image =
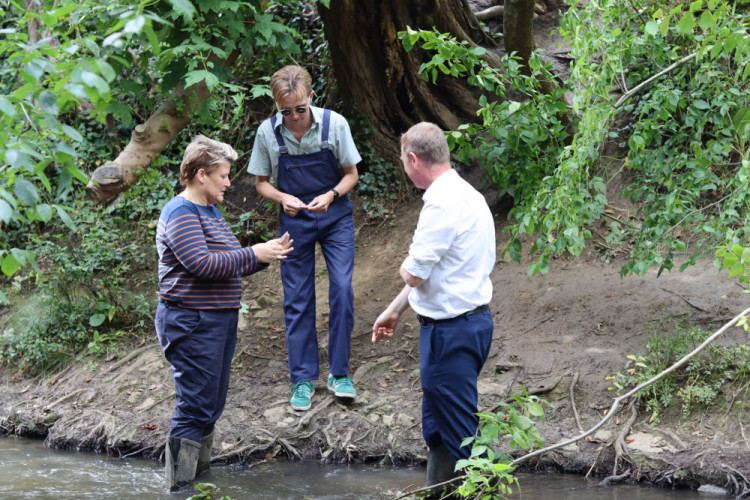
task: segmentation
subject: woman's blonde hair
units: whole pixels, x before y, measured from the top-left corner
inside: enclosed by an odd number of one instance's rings
[[[183,157],[180,167],[180,177],[179,181],[181,185],[185,185],[196,176],[197,172],[202,168],[208,175],[220,164],[227,162],[231,164],[238,159],[238,153],[228,144],[213,140],[199,133],[186,148]]]

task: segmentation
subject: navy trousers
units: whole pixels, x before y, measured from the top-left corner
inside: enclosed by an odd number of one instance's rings
[[[326,213],[301,211],[293,218],[282,212],[280,216],[280,230],[282,234],[288,231],[293,241],[294,250],[281,263],[281,273],[284,292],[284,311],[290,374],[292,383],[312,381],[319,379],[319,361],[316,322],[315,273],[315,244],[319,243],[327,266],[329,285],[329,340],[328,345],[330,372],[336,376],[348,375],[352,331],[354,323],[354,295],[352,285],[355,245],[351,203],[346,196],[330,205]],[[301,197],[303,202],[308,203],[314,196]]]
[[[469,458],[472,446],[460,447],[463,439],[474,436],[478,425],[477,409],[478,402],[477,379],[489,353],[493,332],[492,313],[488,310],[476,314],[464,315],[450,320],[424,324],[420,330],[420,374],[423,392],[422,421],[423,436],[428,447],[445,446],[455,460]]]
[[[184,309],[165,301],[159,301],[155,316],[155,327],[165,357],[171,363],[176,396],[176,404],[171,423],[170,436],[198,441],[213,432],[214,425],[222,413],[226,402],[232,360],[236,346],[238,317],[238,309],[210,310]]]

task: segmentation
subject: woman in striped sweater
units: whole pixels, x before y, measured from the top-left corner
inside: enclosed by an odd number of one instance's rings
[[[156,234],[156,245],[159,256],[159,301],[155,316],[156,332],[166,358],[171,363],[176,395],[176,402],[165,452],[167,486],[171,492],[191,483],[196,476],[208,470],[210,462],[214,425],[224,409],[229,382],[230,367],[236,344],[238,316],[242,291],[242,277],[266,268],[270,262],[284,259],[293,248],[288,236],[247,247],[242,247],[217,208],[230,184],[229,174],[231,165],[239,156],[231,146],[199,135],[186,148],[180,168],[180,184],[186,188],[166,204],[161,213]]]

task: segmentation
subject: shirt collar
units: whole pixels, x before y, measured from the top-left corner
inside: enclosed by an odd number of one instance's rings
[[[443,173],[436,179],[432,183],[425,191],[422,197],[423,201],[428,201],[429,198],[433,196],[433,193],[439,193],[445,189],[451,189],[455,182],[458,175],[457,171],[452,168]]]

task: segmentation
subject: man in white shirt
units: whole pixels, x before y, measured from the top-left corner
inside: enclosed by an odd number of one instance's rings
[[[470,446],[460,446],[463,439],[474,435],[478,426],[477,407],[478,402],[477,379],[489,352],[494,327],[489,305],[492,295],[490,275],[495,263],[496,248],[494,220],[483,196],[459,176],[451,166],[449,148],[443,131],[432,123],[420,123],[410,128],[401,138],[401,159],[406,173],[416,187],[426,190],[423,196],[424,203],[408,254],[400,269],[400,275],[406,285],[373,324],[373,342],[382,337],[392,337],[400,317],[409,305],[417,313],[420,324],[420,373],[423,392],[422,423],[423,435],[428,447],[427,485],[437,484],[453,477],[456,461],[470,456]]]

